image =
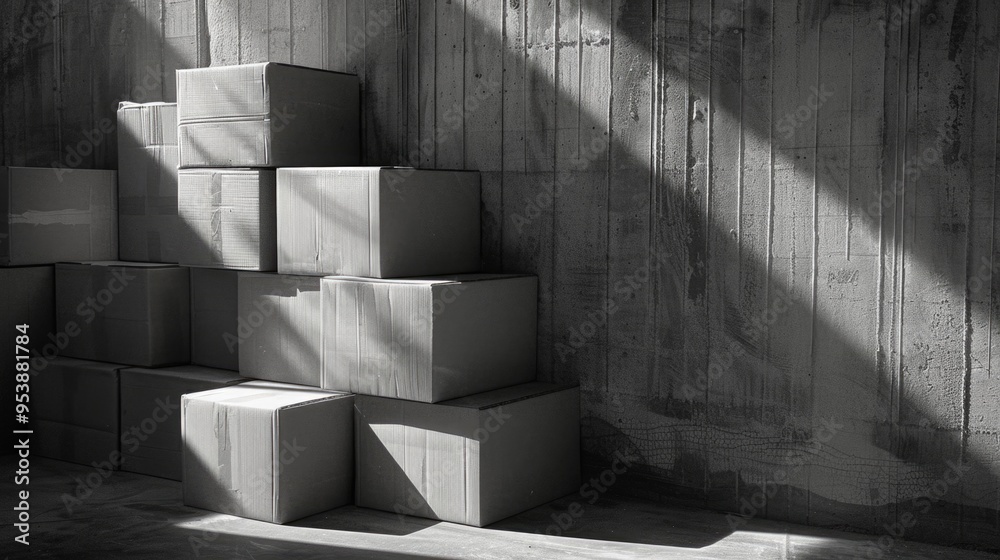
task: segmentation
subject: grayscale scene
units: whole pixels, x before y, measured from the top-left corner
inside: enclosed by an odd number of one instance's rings
[[[1000,560],[1000,2],[992,0],[1,0],[0,22],[0,559],[729,560]]]

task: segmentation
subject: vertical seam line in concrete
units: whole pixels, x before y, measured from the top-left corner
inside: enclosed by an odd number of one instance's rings
[[[769,165],[768,188],[767,235],[765,262],[766,269],[765,280],[765,313],[771,308],[771,281],[773,273],[773,243],[775,207],[774,200],[774,186],[775,164],[773,135],[775,106],[774,84],[775,72],[775,0],[771,0],[770,17],[770,40],[769,97],[770,113],[768,117],[768,161]],[[769,364],[772,364],[770,352],[770,326],[764,334],[764,347],[765,369],[770,370]],[[769,370],[765,374],[770,375]]]
[[[465,48],[467,35],[467,14],[468,6],[466,0],[462,0],[462,11],[463,27],[462,44],[463,48],[462,53],[462,95],[461,99],[462,109],[462,166],[466,169],[467,155],[467,143],[468,133],[467,120],[468,120],[466,108],[469,95],[466,69],[466,65],[468,58],[468,53]]]
[[[522,84],[522,165],[523,181],[527,182],[528,166],[528,138],[528,86],[527,81],[530,74],[528,59],[528,8],[526,3],[520,4],[521,16],[522,56],[523,63]]]
[[[100,129],[100,127],[97,123],[98,120],[96,108],[96,100],[97,96],[96,92],[94,76],[95,64],[88,64],[88,87],[90,94],[90,108],[91,126]],[[85,4],[87,22],[88,40],[88,44],[91,54],[95,53],[94,28],[91,9],[91,1],[87,0]],[[99,143],[95,143],[93,156],[94,163],[98,158],[97,149],[103,150]]]
[[[652,370],[649,374],[650,383],[648,389],[657,399],[660,395],[659,377],[660,363],[659,332],[658,324],[659,297],[659,267],[652,269],[652,258],[661,259],[656,250],[659,227],[657,217],[662,160],[661,139],[663,107],[662,89],[661,44],[660,14],[658,8],[658,4],[655,0],[651,2],[650,81],[651,86],[650,105],[651,124],[650,137],[649,198],[649,222],[647,260],[650,271],[649,279],[650,287],[648,295],[649,301],[648,312],[651,313],[649,320],[653,339]]]
[[[552,185],[555,190],[558,176],[559,146],[559,104],[560,90],[559,86],[560,68],[559,62],[560,42],[560,0],[553,0],[554,18],[553,75],[553,139]],[[557,236],[557,209],[558,197],[552,195],[552,207],[550,211],[552,224],[549,243],[552,256],[550,263],[550,281],[549,315],[551,342],[555,341],[556,292],[557,266],[558,253],[555,249]],[[555,368],[555,354],[550,352],[550,361],[548,369],[548,376],[550,381],[556,381]],[[579,50],[579,40],[576,46]]]
[[[242,64],[242,21],[240,16],[241,10],[241,0],[236,0],[236,26],[237,36],[236,57],[236,64]]]
[[[294,47],[295,30],[293,24],[294,20],[293,15],[294,7],[294,3],[292,0],[288,0],[288,18],[289,40],[289,63],[295,64]]]
[[[612,224],[611,201],[611,182],[612,168],[614,163],[613,152],[614,135],[612,115],[614,98],[614,62],[615,30],[617,10],[615,2],[609,2],[610,14],[609,21],[609,99],[607,113],[608,147],[606,172],[607,186],[606,194],[605,267],[605,302],[609,301],[611,289],[611,256],[610,244]],[[609,357],[611,352],[609,327],[604,329],[605,346],[604,359],[604,390],[609,391]]]
[[[63,77],[62,70],[62,28],[64,17],[61,0],[56,0],[56,7],[55,11],[58,19],[53,26],[53,47],[55,114],[59,153],[61,158],[61,152],[64,148],[63,129],[62,125],[63,117],[63,109],[62,86]],[[27,87],[27,80],[22,79],[22,83]],[[25,100],[28,99],[27,91],[25,91]],[[27,144],[27,135],[25,135],[25,147]]]
[[[499,264],[500,272],[504,271],[504,227],[505,219],[504,196],[504,183],[506,162],[505,157],[506,131],[505,124],[505,112],[506,90],[505,84],[506,76],[507,20],[507,3],[501,3],[500,58],[501,73],[500,78],[500,140],[499,187],[500,193],[499,210],[500,214],[499,225]]]
[[[993,326],[994,302],[996,295],[996,246],[997,200],[997,172],[996,164],[998,157],[998,141],[1000,141],[1000,119],[998,117],[998,127],[994,129],[993,153],[994,167],[992,195],[992,213],[990,245],[990,280],[989,289],[990,297],[987,311],[988,323],[987,336],[988,340],[987,349],[987,377],[992,379]],[[997,115],[1000,117],[1000,104],[997,105]],[[996,65],[1000,68],[1000,57]],[[998,508],[998,517],[1000,517],[1000,508]]]
[[[970,186],[967,212],[965,257],[964,302],[964,365],[962,395],[962,410],[960,452],[960,460],[965,463],[967,455],[968,437],[971,403],[972,359],[972,340],[973,336],[972,313],[972,292],[969,284],[972,274],[973,243],[974,195],[977,189],[974,182]],[[979,2],[976,0],[975,4],[973,52],[970,81],[972,90],[971,101],[972,107],[971,114],[975,115],[978,108],[976,103],[978,86],[978,66],[977,62],[979,30],[978,11]],[[960,516],[959,531],[961,536],[965,512],[964,504],[960,504]],[[975,160],[976,146],[970,147],[970,158]],[[974,143],[976,124],[973,119],[971,136]]]
[[[849,94],[848,113],[848,124],[847,176],[846,180],[847,184],[845,205],[846,209],[845,253],[846,261],[850,262],[851,254],[851,240],[852,208],[851,197],[852,193],[854,128],[854,75],[855,67],[854,54],[856,50],[855,38],[856,18],[856,4],[851,2],[851,56],[850,73],[848,90]]]
[[[706,372],[704,398],[705,414],[708,419],[710,380],[707,374],[710,370],[711,360],[712,323],[710,318],[711,314],[711,294],[709,278],[713,271],[711,266],[712,260],[711,256],[712,240],[712,201],[714,141],[713,135],[714,107],[712,96],[714,65],[713,51],[715,47],[713,33],[713,23],[714,11],[717,0],[709,0],[708,18],[707,25],[710,44],[708,49],[707,74],[708,79],[706,121],[706,161],[705,208],[704,232],[705,246],[704,277],[705,281],[704,296],[706,315],[706,334],[707,342],[705,350],[704,371]],[[710,469],[706,467],[706,475],[710,474]],[[710,481],[706,480],[706,488]]]
[[[819,222],[818,209],[819,187],[818,173],[820,128],[818,119],[819,115],[818,109],[813,118],[814,134],[812,181],[813,185],[813,204],[812,208],[813,224],[811,285],[812,291],[810,337],[809,384],[810,400],[809,398],[810,422],[814,420],[813,415],[815,411],[816,395],[816,346],[818,315],[817,309],[818,293],[819,247]],[[822,15],[817,21],[816,54],[817,63],[815,81],[815,85],[819,90],[823,64],[822,49],[823,21]],[[811,504],[811,469],[806,474],[806,503],[806,524],[809,524],[812,511]]]
[[[362,32],[360,35],[362,38],[362,53],[361,60],[359,64],[364,71],[363,81],[361,85],[363,94],[371,90],[366,82],[368,78],[367,65],[367,48],[368,38],[367,29],[369,0],[364,0],[362,10]],[[361,100],[362,138],[362,163],[368,165],[373,164],[368,159],[367,148],[369,144],[370,130],[371,124],[368,117],[369,113],[367,109],[371,102],[363,95]]]
[[[746,35],[744,18],[746,11],[745,0],[740,1],[740,25],[739,68],[738,74],[739,78],[739,116],[736,120],[739,127],[739,145],[737,171],[738,176],[737,181],[738,194],[736,219],[737,243],[737,267],[738,284],[742,275],[743,249],[743,213],[745,182],[744,167],[743,167],[745,148],[744,119],[744,79],[745,67],[744,62]]]
[[[160,70],[159,68],[160,80],[161,100],[166,98],[165,96],[167,80],[166,54],[167,48],[165,32],[166,30],[166,0],[160,0],[159,5],[159,30],[160,34],[159,39],[160,46],[159,51],[159,56]]]

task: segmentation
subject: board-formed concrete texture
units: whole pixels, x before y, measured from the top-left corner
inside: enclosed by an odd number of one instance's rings
[[[998,546],[1000,364],[996,197],[998,10],[997,2],[670,1],[548,2],[331,0],[327,2],[184,0],[59,2],[58,34],[44,5],[18,0],[0,6],[8,44],[0,151],[6,164],[114,168],[115,140],[100,129],[119,101],[174,101],[176,69],[272,60],[357,73],[362,81],[362,159],[368,164],[481,170],[484,270],[539,275],[539,369],[542,380],[581,383],[583,444],[590,463],[607,464],[617,451],[627,452],[648,484],[638,490],[667,501],[738,512],[754,502],[758,516],[876,532],[915,515],[907,538]],[[957,483],[949,466],[963,461],[969,468]],[[939,499],[912,502],[930,491]]]

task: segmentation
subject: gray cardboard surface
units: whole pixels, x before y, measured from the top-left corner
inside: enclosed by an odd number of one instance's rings
[[[259,379],[319,387],[321,374],[322,327],[321,318],[320,278],[316,277],[240,272],[239,277],[239,294],[237,335],[239,340],[239,358],[240,370],[243,375]]]
[[[170,103],[121,103],[118,110],[118,169],[119,256],[123,260],[162,262],[176,262],[180,238],[177,214],[177,181],[178,152],[176,135],[177,123],[177,106]]]
[[[31,400],[34,429],[32,451],[41,456],[89,465],[93,461],[110,461],[116,471],[120,464],[119,449],[119,370],[125,366],[114,364],[59,357],[49,360],[45,368],[31,377]]]
[[[231,270],[200,268],[190,268],[191,280],[191,362],[197,365],[239,371],[238,308],[238,272]]]
[[[482,527],[579,490],[580,480],[579,389],[548,384],[533,384],[515,392],[519,396],[511,401],[511,390],[483,394],[478,398],[483,408],[445,402],[434,404],[358,395],[355,402],[357,463],[356,472],[356,502],[358,506]]]
[[[0,167],[0,266],[46,264],[69,260],[97,260],[118,258],[117,175],[115,171],[58,168]]]
[[[323,388],[354,393],[430,402],[437,402],[535,380],[537,324],[537,279],[532,276],[478,274],[432,279],[377,280],[347,277],[327,277],[322,280],[323,337]]]
[[[275,174],[273,170],[251,169],[186,169],[179,171],[178,196],[178,214],[184,238],[178,259],[182,265],[259,271],[274,271],[277,265],[275,187]]]
[[[338,168],[282,168],[277,171],[278,241],[278,271],[287,274],[344,275],[385,278],[475,272],[480,269],[480,180],[478,172],[423,170],[409,168],[342,167]]]
[[[93,263],[59,263],[55,268],[57,324],[74,331],[61,355],[76,358],[150,367],[184,364],[189,363],[190,326],[189,271],[184,267],[152,263],[97,262]]]
[[[305,387],[268,382],[249,382],[244,384],[184,396],[182,401],[183,473],[184,504],[200,508],[275,523],[284,523],[351,503],[354,482],[353,395],[327,392]]]
[[[177,71],[180,167],[262,167],[356,165],[360,164],[360,86],[357,76],[285,64],[267,62],[262,63],[181,70]]]
[[[163,368],[125,368],[120,371],[120,381],[122,470],[176,480],[180,480],[182,468],[181,458],[182,452],[180,403],[182,395],[215,389],[248,381],[234,372],[192,365]]]

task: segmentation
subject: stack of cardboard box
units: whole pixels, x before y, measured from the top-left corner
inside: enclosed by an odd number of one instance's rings
[[[536,382],[537,279],[533,276],[480,274],[480,180],[477,172],[365,167],[361,168],[283,168],[278,170],[278,272],[321,275],[322,388],[356,394],[356,505],[481,526],[573,492],[579,483],[579,398],[577,389]]]
[[[107,462],[135,472],[183,480],[185,504],[280,524],[352,502],[362,506],[474,525],[485,525],[574,491],[579,485],[579,397],[577,388],[536,382],[537,278],[526,275],[481,273],[479,173],[360,165],[359,84],[355,76],[281,64],[264,63],[178,71],[178,104],[122,104],[119,110],[119,187],[114,197],[114,174],[97,175],[72,193],[82,200],[57,209],[9,195],[0,254],[3,264],[60,263],[52,268],[25,268],[15,284],[38,299],[55,290],[55,307],[29,308],[7,300],[11,313],[49,329],[58,347],[47,354],[41,339],[34,348],[46,371],[36,371],[39,425],[46,455],[87,464]],[[41,182],[11,168],[0,188],[11,194],[17,181]],[[73,172],[74,181],[85,182],[86,172]]]
[[[210,343],[195,343],[197,364],[235,366],[244,376],[262,381],[185,396],[182,428],[185,451],[183,473],[185,503],[230,514],[280,523],[350,503],[353,475],[352,395],[319,391],[321,338],[319,278],[277,274],[276,174],[278,166],[359,164],[359,84],[356,76],[280,64],[264,63],[178,71],[178,135],[180,147],[178,214],[185,240],[178,260],[191,268],[199,334],[210,338]]]

